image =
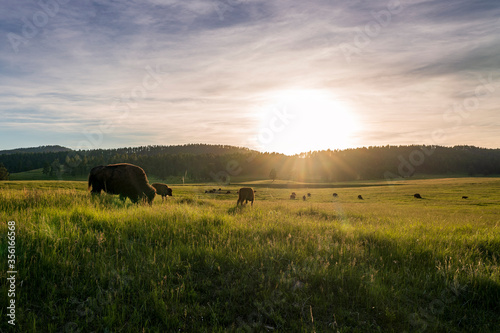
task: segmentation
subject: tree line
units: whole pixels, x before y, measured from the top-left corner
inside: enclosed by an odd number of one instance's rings
[[[86,176],[93,166],[122,162],[140,165],[148,174],[161,179],[169,179],[173,177],[187,181],[207,181],[226,182],[235,177],[269,179],[283,179],[301,181],[338,181],[380,179],[395,179],[409,177],[416,175],[460,175],[479,176],[500,175],[500,149],[488,149],[471,146],[459,146],[451,147],[416,145],[404,146],[383,146],[336,150],[313,151],[292,156],[276,153],[263,153],[240,147],[217,145],[192,144],[180,146],[146,146],[129,148],[76,151],[36,152],[4,154],[0,155],[0,162],[4,167],[4,174],[21,172],[36,169],[42,169],[44,174],[55,176]]]

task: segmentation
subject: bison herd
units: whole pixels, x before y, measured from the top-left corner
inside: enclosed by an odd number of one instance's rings
[[[98,166],[91,169],[88,179],[88,187],[92,194],[99,194],[103,191],[109,194],[119,195],[123,201],[129,198],[134,204],[142,200],[147,202],[151,205],[156,194],[162,195],[162,201],[167,196],[172,196],[172,190],[165,184],[157,183],[149,184],[146,174],[142,168],[128,163],[120,163],[118,164],[112,164],[105,166]]]
[[[295,200],[297,195],[296,194],[295,192],[292,192],[290,196],[291,201],[292,200]],[[307,196],[305,195],[302,196],[303,201],[306,201],[307,198],[308,197],[311,197],[311,193],[307,193]]]
[[[172,196],[172,189],[165,184],[159,183],[149,184],[148,179],[144,170],[138,166],[126,163],[120,163],[103,166],[97,166],[91,169],[88,178],[88,188],[92,194],[99,194],[103,191],[109,194],[119,195],[124,202],[128,198],[134,203],[141,201],[149,203],[151,206],[156,194],[161,195],[163,201],[167,200],[167,196]],[[250,201],[252,206],[255,199],[255,189],[248,187],[242,187],[238,192],[237,206],[244,203],[246,204]],[[207,193],[231,194],[231,190],[223,191],[220,187],[218,190],[214,189],[204,191]],[[298,195],[293,191],[290,195],[290,199],[294,200]],[[311,196],[311,192],[306,195],[301,196],[304,201]],[[413,198],[422,199],[422,197],[419,193],[415,193]],[[362,194],[357,196],[358,200],[363,200]],[[338,198],[338,193],[333,193],[333,198]],[[466,195],[461,199],[469,199]]]

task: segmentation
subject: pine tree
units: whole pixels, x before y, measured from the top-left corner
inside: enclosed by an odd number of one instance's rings
[[[3,180],[9,180],[9,173],[6,167],[1,163],[0,164],[0,181]]]
[[[277,173],[275,169],[274,168],[272,169],[271,170],[269,175],[270,179],[274,182],[277,176]]]

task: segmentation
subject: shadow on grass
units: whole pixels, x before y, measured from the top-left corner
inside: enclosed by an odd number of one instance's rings
[[[245,204],[243,205],[238,205],[230,207],[227,211],[228,214],[233,215],[239,214],[250,210],[254,207],[249,204]]]
[[[188,205],[197,206],[208,206],[213,207],[214,205],[213,203],[208,201],[194,198],[190,197],[186,197],[176,200],[176,203],[184,204]]]
[[[257,183],[253,184],[249,183],[239,185],[242,186],[260,188],[285,189],[290,188],[290,189],[295,188],[351,188],[374,187],[396,186],[400,186],[404,184],[400,184],[378,183],[372,184],[335,184],[313,183],[303,183],[296,184],[298,183],[282,184],[278,183],[274,184],[270,183],[271,184],[261,184]],[[237,186],[237,183],[231,185]]]
[[[316,218],[324,220],[338,220],[342,218],[338,215],[334,213],[329,212],[317,209],[313,207],[311,207],[307,208],[299,209],[296,213],[297,216],[301,217],[305,216],[307,217]]]

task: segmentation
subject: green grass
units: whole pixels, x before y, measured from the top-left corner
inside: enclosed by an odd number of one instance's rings
[[[64,174],[65,175],[48,175],[43,173],[43,169],[35,169],[28,171],[15,173],[11,173],[8,178],[12,181],[35,180],[35,181],[48,180],[56,180],[63,181],[61,180],[69,181],[67,180],[74,181],[82,181],[87,179],[87,176],[72,176]]]
[[[461,178],[406,181],[389,184],[382,182],[359,182],[331,188],[299,188],[271,187],[265,182],[256,183],[257,197],[254,206],[235,207],[238,185],[223,187],[223,194],[204,194],[205,190],[221,186],[210,184],[173,186],[174,195],[164,203],[157,197],[152,207],[122,202],[115,196],[92,197],[86,190],[86,182],[24,181],[0,182],[0,221],[16,220],[17,282],[17,331],[24,332],[312,332],[500,332],[500,178]],[[6,224],[1,223],[1,258],[6,262]],[[0,308],[1,332],[8,330],[6,306]],[[306,201],[288,199],[292,190],[300,198],[308,192],[312,194]],[[7,286],[1,284],[0,296],[6,300]],[[424,199],[413,199],[413,193],[420,193]],[[340,196],[333,200],[333,191]],[[365,200],[356,199],[360,193]]]

